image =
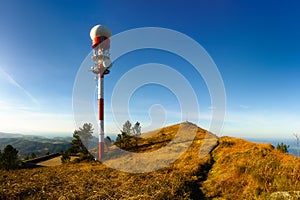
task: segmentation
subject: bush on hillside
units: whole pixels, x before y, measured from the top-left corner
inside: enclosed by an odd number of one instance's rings
[[[283,143],[280,143],[279,145],[278,143],[276,149],[284,153],[288,153],[288,149],[290,146]]]

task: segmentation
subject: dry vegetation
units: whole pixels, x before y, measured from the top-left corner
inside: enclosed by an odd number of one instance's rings
[[[45,167],[58,166],[62,164],[62,160],[61,162],[62,156],[59,156],[42,162],[39,162],[38,165],[41,166]],[[70,156],[70,161],[74,161],[74,160],[79,157],[77,156]]]
[[[12,171],[1,171],[0,180],[0,199],[96,199],[187,199],[203,197],[198,184],[200,180],[204,178],[201,174],[201,168],[209,159],[209,155],[201,160],[199,157],[199,152],[201,144],[206,135],[207,131],[197,128],[196,142],[174,163],[165,168],[149,173],[133,174],[122,172],[109,168],[102,164],[97,162],[70,164],[58,166]],[[140,143],[141,151],[152,150],[166,144],[163,142],[158,142],[163,134],[165,134],[165,139],[172,138],[180,125],[175,125],[170,127],[166,127],[155,136],[145,139]],[[185,123],[186,128],[196,127],[189,123]],[[147,144],[146,140],[153,142]]]
[[[208,178],[203,184],[202,189],[208,197],[231,199],[268,199],[271,193],[279,191],[284,191],[291,192],[300,190],[300,159],[293,156],[285,154],[277,150],[270,144],[258,144],[239,139],[227,137],[223,137],[219,139],[219,146],[211,153],[215,162],[209,173]],[[300,199],[300,195],[298,197],[294,199]]]
[[[153,172],[136,174],[122,172],[109,168],[98,162],[81,163],[12,171],[0,171],[0,199],[117,199],[241,199],[266,199],[272,192],[300,190],[300,161],[295,157],[278,152],[270,145],[261,145],[234,138],[224,137],[219,139],[219,144],[212,153],[201,157],[199,153],[205,137],[208,141],[203,152],[207,152],[217,143],[217,138],[205,130],[198,128],[196,138],[190,147],[177,161],[167,167]],[[153,151],[167,144],[179,127],[179,125],[174,125],[154,132],[139,140],[139,148],[135,150],[141,152]],[[187,129],[195,128],[194,124],[184,123]]]

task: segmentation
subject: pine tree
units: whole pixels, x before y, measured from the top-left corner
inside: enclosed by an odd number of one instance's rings
[[[7,170],[14,169],[18,168],[20,162],[18,158],[18,153],[17,149],[16,149],[11,145],[7,145],[4,149],[3,153],[1,155],[1,165],[0,163],[1,168],[3,168]]]
[[[123,128],[121,131],[123,133],[129,135],[131,135],[132,129],[132,125],[130,121],[128,120],[124,123]]]
[[[79,153],[81,156],[79,160],[76,161],[87,160],[92,160],[93,158],[93,157],[89,152],[87,148],[89,141],[93,138],[92,134],[94,129],[93,128],[91,123],[85,123],[81,129],[81,127],[77,130],[74,131],[73,135],[73,139],[71,142],[71,146],[67,151],[65,154],[66,159],[68,159],[67,156],[68,155],[71,153]]]
[[[128,120],[124,123],[123,128],[121,131],[121,134],[118,134],[116,140],[116,145],[122,148],[128,149],[133,147],[137,148],[138,144],[138,138],[141,134],[141,127],[139,122],[136,122],[134,126],[132,128],[132,125],[130,121]]]
[[[36,158],[37,157],[35,153],[32,153],[29,158],[32,159]]]
[[[0,169],[4,168],[3,167],[2,154],[1,149],[0,151]]]

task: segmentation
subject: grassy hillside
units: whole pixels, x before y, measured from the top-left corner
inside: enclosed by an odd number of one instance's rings
[[[5,172],[1,170],[0,183],[0,198],[8,198],[39,199],[43,198],[48,199],[56,199],[65,197],[69,199],[104,199],[189,199],[193,197],[199,197],[203,195],[199,189],[198,181],[205,176],[198,172],[205,171],[205,166],[210,157],[208,156],[204,159],[199,158],[200,145],[208,132],[186,122],[185,126],[187,129],[191,128],[197,130],[196,142],[191,146],[185,154],[181,156],[179,160],[165,168],[154,172],[137,174],[133,174],[122,172],[109,168],[102,164],[97,162],[88,163],[72,164],[43,168]],[[160,140],[160,134],[165,133],[166,138],[173,137],[174,133],[179,129],[179,124],[173,126],[164,128],[162,131],[148,140],[153,142]],[[147,148],[151,150],[152,144],[157,148],[160,147],[153,143],[146,144],[145,140],[139,144],[144,152]],[[217,138],[214,137],[213,143],[215,144]],[[161,141],[160,146],[165,145]]]
[[[269,197],[271,193],[279,191],[300,191],[300,159],[293,156],[285,154],[277,150],[270,144],[258,144],[249,142],[241,139],[226,137],[219,138],[219,145],[212,153],[212,157],[214,161],[213,166],[208,175],[207,179],[202,185],[202,189],[205,193],[207,197],[221,197],[225,199],[265,199]],[[294,199],[300,199],[300,195],[299,197]]]
[[[224,137],[219,139],[210,133],[189,123],[183,123],[187,135],[190,130],[197,130],[197,134],[192,144],[184,154],[174,163],[162,169],[153,172],[133,174],[122,172],[109,168],[98,162],[83,163],[14,171],[0,171],[0,199],[267,199],[272,192],[300,190],[299,179],[300,161],[295,157],[278,152],[270,145],[257,144],[234,138]],[[135,151],[144,152],[153,151],[167,144],[179,128],[179,124],[172,126],[166,127],[151,134],[150,133],[138,141],[138,147]],[[201,154],[210,150],[216,145],[218,140],[219,145],[209,155]],[[207,139],[204,151],[200,151],[205,138]],[[128,164],[124,161],[123,165]]]

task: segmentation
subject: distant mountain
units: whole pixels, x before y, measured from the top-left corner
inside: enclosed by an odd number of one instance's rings
[[[70,146],[70,142],[72,139],[72,137],[63,137],[49,138],[38,136],[32,136],[17,134],[2,134],[1,132],[0,141],[0,150],[2,150],[9,144],[16,148],[19,152],[19,156],[22,158],[29,156],[33,153],[37,155],[37,156],[41,156],[46,154],[49,153],[54,153],[63,151],[67,150]]]
[[[20,134],[6,133],[0,132],[0,138],[16,138],[21,137],[24,135]]]

